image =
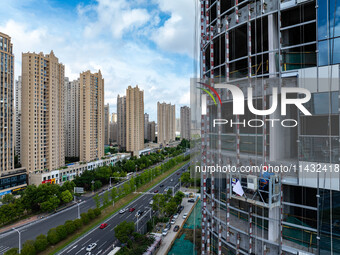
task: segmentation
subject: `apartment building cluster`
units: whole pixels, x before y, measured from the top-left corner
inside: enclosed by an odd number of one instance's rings
[[[105,157],[104,147],[117,143],[120,149],[134,155],[148,153],[148,149],[144,149],[144,142],[156,142],[156,123],[149,120],[149,115],[144,112],[144,91],[137,86],[133,88],[129,86],[126,90],[126,96],[117,98],[117,113],[111,113],[109,104],[104,105],[104,80],[100,70],[95,73],[88,71],[81,72],[75,81],[65,77],[65,67],[52,50],[49,54],[29,52],[22,54],[22,69],[18,79],[14,82],[14,61],[13,48],[10,37],[0,32],[0,59],[1,63],[0,76],[0,143],[0,196],[26,187],[27,183],[33,184],[50,183],[61,183],[67,180],[72,180],[73,176],[80,174],[92,164],[111,163],[117,159],[112,156]],[[166,144],[175,140],[175,106],[165,106],[159,118],[161,144]],[[71,159],[79,162],[65,165],[65,159]],[[17,167],[21,163],[21,168],[15,168],[15,153],[17,157]]]

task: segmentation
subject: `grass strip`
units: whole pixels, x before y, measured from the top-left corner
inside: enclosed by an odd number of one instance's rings
[[[110,206],[103,209],[101,215],[97,218],[95,220],[92,224],[83,226],[80,230],[76,231],[76,232],[54,246],[50,246],[49,248],[39,254],[47,255],[48,254],[55,254],[63,249],[77,239],[100,224],[100,223],[104,221],[142,195],[143,194],[133,193],[133,192],[115,202],[114,207]],[[145,192],[152,188],[186,164],[191,160],[187,160],[180,163],[154,179],[150,182],[138,188],[136,192]]]

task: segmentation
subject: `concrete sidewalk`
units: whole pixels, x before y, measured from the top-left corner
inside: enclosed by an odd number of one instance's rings
[[[188,200],[192,198],[183,198],[182,204],[184,207],[183,211],[181,212],[179,216],[176,220],[175,224],[172,225],[170,230],[169,230],[167,235],[163,238],[162,243],[158,251],[157,250],[157,254],[162,255],[166,255],[168,251],[169,251],[171,247],[173,242],[175,241],[178,232],[179,232],[180,232],[185,222],[189,217],[192,210],[195,204],[196,203],[188,203]],[[175,225],[179,225],[180,229],[176,232],[172,231]],[[187,217],[184,220],[183,217],[184,213],[188,213]]]

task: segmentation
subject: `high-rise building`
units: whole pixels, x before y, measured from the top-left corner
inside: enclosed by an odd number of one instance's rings
[[[133,153],[133,155],[139,155],[140,150],[144,149],[144,91],[140,90],[137,86],[133,88],[129,86],[126,91],[126,150]]]
[[[162,103],[158,102],[157,105],[157,123],[158,129],[157,140],[158,144],[163,144],[164,146],[170,142],[175,141],[176,135],[175,130],[176,126],[175,109],[175,105],[167,104],[164,102]]]
[[[109,104],[105,104],[107,105],[104,105],[104,143],[105,145],[109,145],[110,131],[110,111]]]
[[[78,79],[73,81],[69,81],[69,78],[65,77],[65,157],[79,157],[79,151],[80,149],[79,144],[80,128],[79,124],[80,118],[80,80]]]
[[[109,140],[110,144],[113,143],[117,142],[118,136],[117,138],[118,134],[118,130],[117,117],[117,113],[113,113],[111,114],[110,115],[110,136]]]
[[[54,54],[52,50],[50,54],[22,53],[22,93],[21,108],[22,106],[21,130],[26,132],[21,132],[21,160],[22,164],[29,172],[46,169],[51,171],[65,165],[64,132],[64,65],[59,62],[58,58]]]
[[[16,120],[15,125],[15,153],[18,157],[18,161],[20,164],[21,160],[20,156],[21,144],[21,96],[22,90],[21,92],[22,87],[22,83],[21,76],[19,76],[17,81],[16,79],[15,94],[15,116]]]
[[[191,108],[191,116],[196,119],[195,128],[201,128],[201,143],[197,142],[200,152],[198,165],[207,170],[195,173],[201,177],[202,219],[201,229],[201,254],[340,254],[340,213],[340,200],[339,171],[328,171],[339,167],[339,114],[339,73],[340,69],[338,3],[332,0],[262,1],[213,1],[201,1],[201,52],[200,87],[212,93],[211,97],[201,90],[197,90],[203,107]],[[294,105],[282,105],[283,91],[296,88],[309,90],[311,97],[303,105],[312,115],[307,115]],[[278,98],[277,110],[269,115],[254,115],[254,108],[262,111],[274,108],[274,98]],[[292,93],[288,96],[291,102],[306,96]],[[297,126],[286,127],[279,123],[288,121],[297,121]],[[222,88],[224,83],[236,87],[234,92]],[[214,126],[214,119],[222,119],[226,124]],[[244,106],[243,115],[238,115],[236,105]],[[223,166],[220,171],[208,171],[208,167]],[[244,97],[237,103],[235,90]]]
[[[117,113],[113,113],[111,114],[110,115],[110,122],[117,122]]]
[[[120,150],[126,150],[126,96],[122,96],[122,97],[118,95],[117,100],[117,142]]]
[[[145,113],[144,116],[144,139],[147,139],[147,132],[149,120],[149,114]]]
[[[110,122],[110,144],[112,143],[116,143],[117,141],[118,130],[118,126],[117,122]]]
[[[148,122],[147,127],[147,140],[150,142],[154,142],[155,140],[155,123],[153,120],[152,122]]]
[[[176,127],[175,131],[180,133],[181,131],[181,119],[180,118],[176,118]]]
[[[89,161],[100,158],[104,156],[104,83],[100,69],[98,73],[91,73],[89,70],[80,74],[80,161]]]
[[[191,119],[190,108],[186,106],[184,106],[180,108],[180,128],[181,126],[180,133],[181,139],[185,139],[189,140],[190,139]]]
[[[0,90],[1,94],[0,101],[0,111],[1,115],[0,128],[0,174],[6,171],[12,170],[14,167],[14,136],[13,132],[14,128],[14,111],[13,106],[14,76],[14,63],[13,46],[11,42],[11,38],[7,34],[0,33],[0,62],[1,66],[0,73]]]

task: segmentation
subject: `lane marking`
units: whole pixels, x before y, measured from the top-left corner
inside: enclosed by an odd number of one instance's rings
[[[83,248],[79,250],[76,254],[76,255],[81,252],[81,251],[85,249],[85,247],[83,247]]]
[[[97,248],[100,248],[108,242],[106,240],[102,245]]]
[[[71,252],[71,251],[77,247],[79,245],[75,245],[74,247],[70,249],[67,253]]]
[[[84,243],[82,244],[84,245],[92,239],[91,237],[90,239],[89,239]]]

